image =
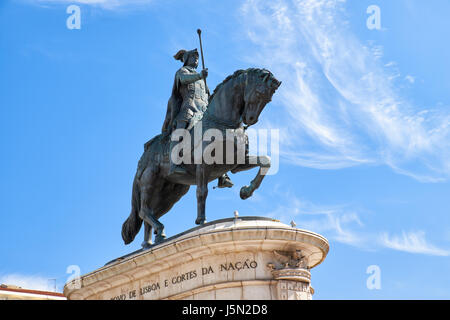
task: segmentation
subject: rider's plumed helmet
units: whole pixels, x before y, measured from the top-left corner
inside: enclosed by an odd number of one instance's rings
[[[174,56],[175,59],[181,61],[186,65],[191,55],[195,55],[199,56],[197,49],[194,49],[189,51],[182,49],[183,50],[179,50]]]

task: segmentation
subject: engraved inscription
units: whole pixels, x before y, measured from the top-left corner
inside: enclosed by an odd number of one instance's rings
[[[214,268],[213,266],[202,267],[200,270],[191,270],[181,274],[177,274],[173,276],[166,279],[162,280],[162,282],[155,282],[140,288],[136,290],[131,290],[126,294],[122,294],[112,297],[111,300],[119,300],[136,299],[141,296],[160,290],[162,286],[166,287],[178,285],[185,281],[189,281],[198,277],[202,277],[209,274],[215,273],[216,271],[221,272],[229,272],[236,271],[238,272],[245,269],[254,269],[258,267],[258,263],[254,260],[246,259],[245,261],[241,261],[222,263]]]

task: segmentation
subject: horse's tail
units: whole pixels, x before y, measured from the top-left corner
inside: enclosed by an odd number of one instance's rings
[[[137,181],[137,176],[136,176],[133,183],[132,198],[132,207],[131,212],[127,220],[123,223],[122,230],[122,237],[126,245],[132,242],[139,231],[142,225],[142,220],[139,216],[140,198],[140,192],[139,187]]]

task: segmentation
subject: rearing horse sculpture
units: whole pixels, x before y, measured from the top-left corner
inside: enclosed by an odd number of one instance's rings
[[[219,130],[223,133],[227,130],[232,130],[234,136],[231,142],[234,148],[234,161],[218,161],[209,165],[203,161],[199,163],[184,164],[187,174],[181,177],[168,177],[169,165],[169,156],[170,134],[161,134],[155,137],[146,144],[144,153],[139,162],[133,185],[131,214],[122,226],[122,237],[126,245],[132,242],[139,231],[143,221],[145,228],[143,247],[147,249],[152,243],[151,238],[152,228],[155,228],[155,243],[161,242],[165,237],[163,224],[157,220],[170,210],[175,203],[188,192],[191,185],[197,185],[197,215],[196,224],[206,223],[205,204],[208,192],[208,183],[230,171],[234,173],[251,169],[258,166],[260,168],[257,175],[248,186],[241,187],[240,196],[244,200],[251,196],[261,183],[270,165],[270,158],[266,156],[253,156],[248,154],[248,138],[242,123],[249,126],[257,122],[261,112],[281,83],[268,70],[252,68],[245,70],[239,70],[219,84],[210,98],[208,108],[203,117],[191,130],[192,133],[201,126],[202,133],[209,129],[214,128]],[[242,145],[245,149],[244,161],[237,161]],[[204,149],[212,142],[202,141]],[[223,159],[227,158],[224,152]],[[224,146],[227,141],[223,140]]]

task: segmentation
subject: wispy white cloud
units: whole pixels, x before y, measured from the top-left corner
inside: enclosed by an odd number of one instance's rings
[[[415,82],[415,77],[414,77],[411,75],[406,75],[405,77],[405,81],[406,79],[409,83],[414,84]]]
[[[324,235],[331,240],[362,248],[367,248],[368,237],[361,231],[364,226],[361,220],[359,214],[348,205],[336,205],[330,206],[322,205],[318,205],[306,200],[299,198],[289,191],[282,191],[274,189],[274,192],[281,203],[287,203],[290,205],[280,205],[274,210],[265,215],[277,219],[287,224],[292,220],[296,221],[298,227],[304,229],[313,230]]]
[[[428,242],[425,238],[425,232],[421,231],[413,232],[407,232],[403,231],[401,236],[396,235],[392,236],[389,236],[388,233],[382,233],[379,239],[380,243],[384,246],[396,250],[414,253],[439,256],[450,256],[450,251],[438,248]]]
[[[15,285],[21,287],[25,289],[39,290],[48,291],[54,291],[54,287],[50,288],[50,279],[45,278],[41,276],[34,275],[12,274],[7,274],[5,275],[0,275],[0,283],[4,284]]]
[[[403,231],[401,236],[395,235],[391,236],[383,230],[377,230],[372,227],[368,228],[364,222],[372,214],[366,210],[350,204],[330,205],[319,205],[305,199],[299,198],[296,194],[289,190],[282,189],[276,185],[273,190],[273,193],[281,204],[277,207],[266,214],[266,216],[277,219],[287,224],[293,219],[296,223],[298,228],[312,230],[323,235],[331,241],[342,243],[356,247],[360,249],[371,251],[385,249],[385,248],[417,254],[423,254],[439,256],[446,256],[450,255],[450,251],[439,248],[431,244],[426,240],[424,231],[408,232]]]
[[[95,6],[110,10],[126,7],[134,6],[139,5],[145,5],[154,1],[152,0],[21,0],[31,3],[40,5],[61,4],[68,5],[72,4],[89,5]]]
[[[325,169],[333,169],[369,163],[386,164],[399,173],[408,175],[421,181],[432,182],[447,180],[450,176],[450,113],[444,109],[421,108],[411,103],[396,90],[396,80],[401,79],[395,62],[382,63],[383,48],[373,43],[363,43],[350,30],[344,18],[345,0],[299,0],[295,1],[279,0],[271,1],[247,0],[241,9],[242,19],[248,37],[255,47],[247,61],[268,67],[283,83],[274,99],[285,107],[285,116],[278,119],[279,123],[269,120],[271,126],[285,127],[283,135],[290,138],[284,140],[280,154],[290,161],[299,165]],[[413,78],[406,75],[406,80],[411,82]]]

